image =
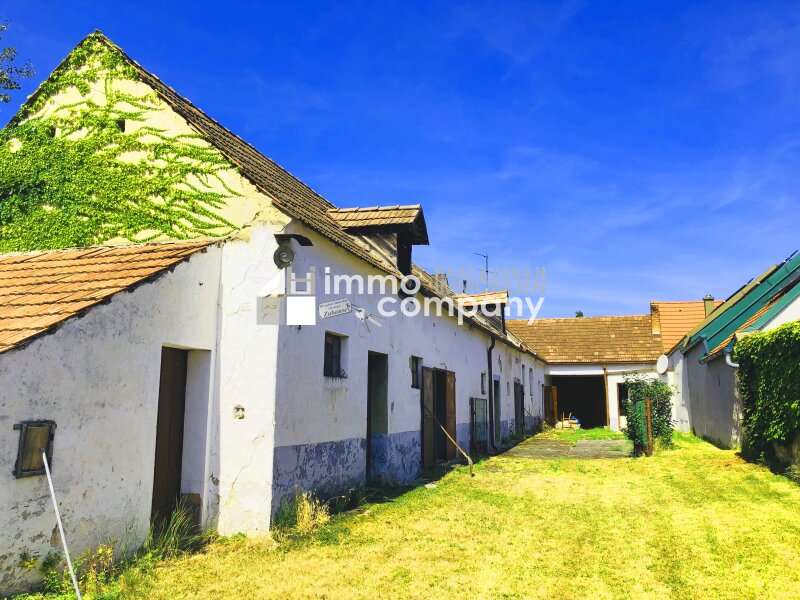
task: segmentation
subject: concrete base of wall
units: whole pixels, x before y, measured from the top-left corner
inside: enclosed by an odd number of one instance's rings
[[[276,447],[274,452],[272,512],[273,516],[283,503],[299,492],[311,491],[323,498],[328,498],[365,485],[366,470],[366,438],[352,438],[343,440],[319,443]]]
[[[422,453],[420,430],[398,433],[375,435],[372,444],[373,470],[371,477],[375,484],[394,486],[411,484],[418,476],[420,472]]]

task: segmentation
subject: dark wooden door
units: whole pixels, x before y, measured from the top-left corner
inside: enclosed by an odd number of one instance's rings
[[[162,347],[155,455],[151,519],[157,521],[168,519],[176,507],[180,495],[185,405],[185,395],[188,352],[184,350]]]
[[[546,386],[543,389],[545,417],[545,421],[552,426],[554,426],[558,420],[558,399],[557,392],[558,394],[557,386],[553,385]]]
[[[456,400],[455,387],[456,381],[455,372],[445,371],[445,393],[446,421],[443,425],[454,441],[457,440],[456,425]],[[446,447],[446,456],[448,460],[456,459],[457,454],[457,448],[451,441],[447,440]]]
[[[515,427],[516,433],[521,435],[524,434],[524,387],[520,382],[516,381],[514,383],[515,405]]]
[[[435,427],[434,414],[435,408],[434,385],[434,373],[432,368],[423,367],[422,372],[422,393],[421,397],[422,411],[422,456],[423,466],[427,468],[435,466],[436,459],[435,452]]]

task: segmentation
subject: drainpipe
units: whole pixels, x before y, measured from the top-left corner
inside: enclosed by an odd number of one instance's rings
[[[726,348],[724,351],[725,359],[726,364],[732,368],[739,368],[739,363],[737,363],[733,362],[731,355],[732,350],[730,348]]]
[[[490,345],[487,350],[487,370],[488,402],[489,428],[487,434],[488,447],[491,453],[492,451],[497,452],[494,442],[494,402],[493,367],[493,352],[496,342],[496,338],[492,336]]]

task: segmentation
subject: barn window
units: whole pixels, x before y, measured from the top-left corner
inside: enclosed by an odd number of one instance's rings
[[[52,421],[26,421],[14,425],[14,429],[20,432],[18,451],[13,475],[17,478],[40,475],[45,473],[45,467],[42,452],[46,454],[48,463],[52,463],[52,446],[56,424]]]
[[[421,388],[421,381],[422,357],[412,356],[410,358],[411,382],[411,387],[417,389]]]
[[[344,337],[326,331],[325,337],[324,358],[324,375],[330,377],[343,378],[347,376],[343,366],[343,355]]]

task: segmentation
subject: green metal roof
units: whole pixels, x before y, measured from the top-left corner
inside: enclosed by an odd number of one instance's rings
[[[795,284],[800,278],[800,254],[795,253],[782,263],[771,268],[746,284],[731,296],[688,335],[681,347],[684,353],[699,343],[703,343],[705,347],[705,355],[733,334],[757,312],[773,300],[777,294]],[[790,293],[786,294],[764,313],[747,329],[754,330],[757,323],[765,324],[797,296],[800,286],[794,286]]]

